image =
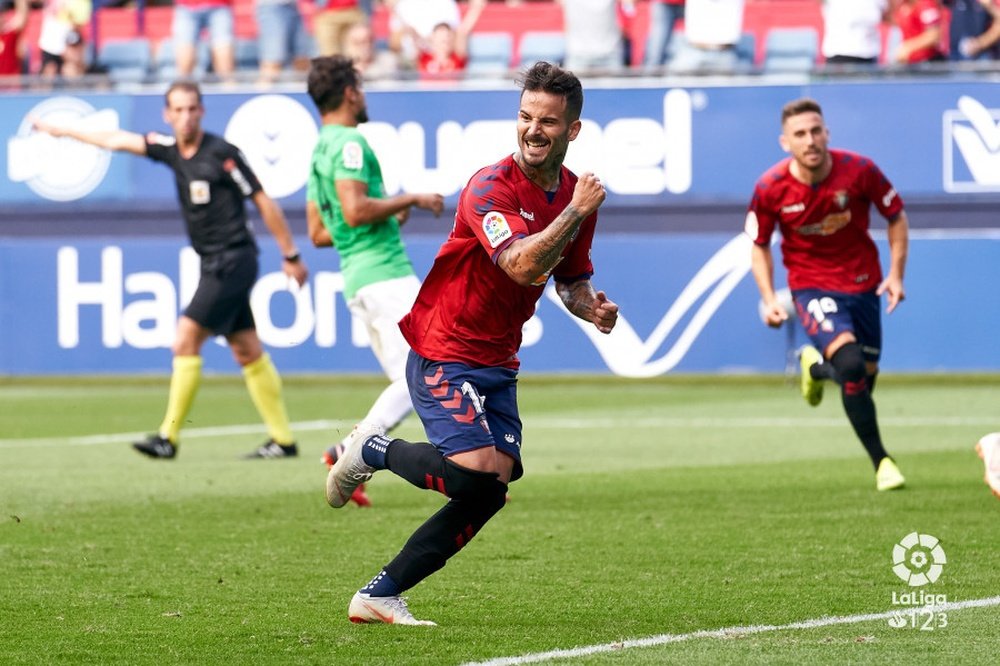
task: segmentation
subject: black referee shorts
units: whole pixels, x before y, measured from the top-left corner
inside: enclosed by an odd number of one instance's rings
[[[184,315],[217,334],[225,336],[235,332],[256,328],[250,305],[250,293],[258,275],[258,250],[253,244],[202,257],[200,281],[192,300],[185,310]]]

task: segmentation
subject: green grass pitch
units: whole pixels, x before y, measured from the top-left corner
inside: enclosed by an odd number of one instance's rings
[[[443,500],[382,472],[368,485],[374,508],[331,510],[323,500],[325,472],[318,455],[365,412],[383,383],[372,377],[285,377],[286,394],[303,456],[290,460],[240,460],[265,438],[242,382],[231,376],[205,379],[174,461],[150,461],[131,451],[128,442],[158,425],[166,394],[166,378],[0,378],[0,661],[7,664],[394,664],[530,663],[541,652],[579,649],[542,663],[607,664],[816,664],[995,663],[1000,637],[1000,503],[985,487],[973,444],[984,433],[1000,430],[1000,376],[883,376],[876,394],[884,439],[908,480],[906,490],[876,494],[873,473],[832,389],[818,408],[807,407],[794,386],[779,378],[674,377],[637,381],[600,377],[547,377],[525,374],[520,384],[526,477],[512,486],[510,504],[444,569],[407,593],[412,611],[439,627],[354,626],[346,618],[347,602]],[[930,627],[891,628],[884,616],[862,621],[860,616],[893,610],[893,595],[912,591],[892,571],[892,545],[913,531],[939,537],[948,560],[938,581],[921,589],[956,602],[990,599],[983,607],[952,609]],[[405,438],[422,439],[418,420],[411,416],[396,432]],[[707,635],[699,632],[760,625],[776,628]],[[833,615],[851,619],[843,624],[810,624]],[[643,648],[630,641],[659,636]]]

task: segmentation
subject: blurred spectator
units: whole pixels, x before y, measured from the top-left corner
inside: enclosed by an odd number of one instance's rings
[[[342,54],[344,50],[344,43],[347,33],[353,25],[366,21],[367,17],[360,5],[358,0],[316,0],[317,13],[313,16],[313,29],[319,56],[329,56]]]
[[[415,38],[428,40],[436,27],[443,23],[457,29],[461,21],[460,11],[455,0],[385,0],[390,12],[389,30],[390,28],[389,45],[390,49],[397,53],[405,64],[416,66],[418,48]]]
[[[621,70],[625,63],[625,41],[618,11],[620,3],[626,13],[634,12],[634,0],[557,0],[563,5],[564,29],[566,40],[566,55],[565,68],[579,74],[591,70]]]
[[[645,48],[644,63],[645,67],[654,67],[661,66],[667,63],[669,57],[668,48],[676,22],[684,18],[685,0],[652,0],[649,4],[649,26]]]
[[[21,39],[28,17],[29,4],[28,0],[15,0],[10,12],[0,12],[0,76],[21,75],[24,71],[24,63]]]
[[[943,18],[942,7],[939,0],[900,0],[893,15],[902,35],[902,41],[893,57],[897,63],[910,64],[944,60],[945,56],[941,49]]]
[[[465,70],[468,60],[468,43],[470,35],[481,15],[487,0],[470,0],[469,6],[458,27],[454,28],[445,21],[434,27],[429,37],[425,40],[415,37],[418,46],[417,67],[419,73],[435,77],[453,75]]]
[[[827,64],[877,64],[882,47],[880,25],[888,19],[889,9],[888,0],[822,0],[822,14],[824,22],[824,35],[822,43],[822,52]]]
[[[688,0],[685,7],[685,43],[681,45],[671,63],[671,70],[684,73],[697,72],[726,72],[734,70],[738,63],[736,47],[742,34],[743,24],[744,0]]]
[[[952,60],[990,60],[1000,58],[1000,6],[996,0],[955,0],[951,3],[950,38],[950,56]]]
[[[41,75],[50,78],[59,76],[70,78],[82,76],[86,71],[83,29],[91,17],[92,7],[90,0],[45,0],[42,10],[43,15],[38,43],[41,54]]]
[[[233,73],[235,66],[233,0],[174,0],[174,8],[172,28],[177,74],[181,78],[190,77],[194,71],[197,61],[197,47],[202,31],[207,29],[210,37],[212,68],[215,74],[220,77],[228,77]]]
[[[360,71],[364,79],[371,79],[388,78],[396,75],[399,70],[398,59],[394,53],[384,49],[377,49],[373,32],[369,24],[362,22],[354,25],[348,30],[344,43],[344,55],[352,60],[356,69]]]
[[[290,64],[295,71],[306,71],[309,66],[309,47],[307,31],[296,0],[256,0],[256,15],[258,31],[258,54],[260,65],[260,76],[262,80],[271,81],[279,77],[284,66]]]

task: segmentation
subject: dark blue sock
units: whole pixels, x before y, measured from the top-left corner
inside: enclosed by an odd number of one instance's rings
[[[362,457],[365,463],[377,469],[386,469],[386,453],[388,446],[393,440],[383,435],[373,435],[364,442],[362,450]]]
[[[365,587],[361,588],[360,592],[368,594],[375,597],[386,597],[399,595],[402,591],[394,580],[383,570],[373,578]]]

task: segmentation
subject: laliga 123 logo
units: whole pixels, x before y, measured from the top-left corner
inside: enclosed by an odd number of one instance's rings
[[[957,102],[958,110],[946,110],[943,115],[943,187],[946,192],[1000,192],[1000,119],[1000,110],[987,108],[983,103],[968,95],[962,95]]]
[[[892,553],[893,572],[911,588],[921,588],[938,580],[948,559],[938,539],[932,535],[911,532],[894,545]],[[902,593],[892,592],[892,605],[907,607],[892,613],[888,620],[889,626],[895,628],[912,628],[924,631],[931,631],[947,626],[947,615],[941,608],[947,601],[947,595],[929,593],[921,589]]]
[[[33,130],[31,118],[36,118],[62,126],[70,126],[89,131],[107,131],[120,129],[118,112],[111,109],[97,110],[85,101],[71,97],[55,97],[39,104],[29,111],[19,126],[17,136],[8,140],[7,169],[10,180],[14,182],[25,182],[30,189],[43,198],[56,201],[69,201],[83,198],[97,187],[104,178],[110,165],[111,155],[109,151],[65,137],[57,138]]]

